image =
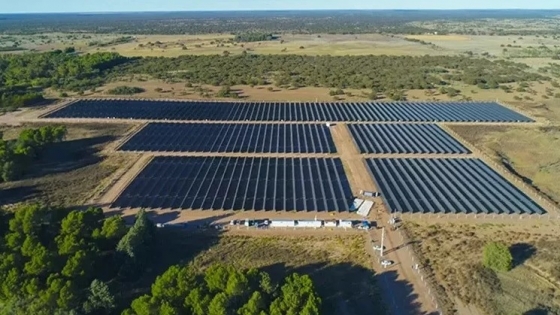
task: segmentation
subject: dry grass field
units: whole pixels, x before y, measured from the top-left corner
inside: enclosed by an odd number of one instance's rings
[[[407,222],[406,229],[421,260],[423,269],[438,285],[438,294],[445,314],[557,314],[560,310],[560,270],[555,262],[559,259],[557,234],[542,232],[537,225],[523,227],[500,224],[471,225],[465,224],[436,224]],[[489,241],[503,242],[509,246],[514,258],[514,269],[508,272],[493,273],[481,267],[482,247]],[[457,312],[458,307],[462,312]]]
[[[119,169],[126,166],[134,156],[124,155],[107,155],[102,151],[105,147],[127,132],[129,125],[93,124],[73,124],[67,125],[68,133],[66,140],[56,144],[42,153],[41,157],[21,180],[0,184],[0,206],[20,202],[39,202],[59,206],[81,206],[96,194],[101,193],[110,182],[111,176]],[[34,127],[34,125],[28,125],[14,128],[2,127],[5,139],[14,138],[24,127]]]

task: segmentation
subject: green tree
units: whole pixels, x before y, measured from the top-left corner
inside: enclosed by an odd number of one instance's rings
[[[483,265],[488,268],[498,271],[502,271],[503,272],[511,270],[513,263],[513,258],[511,253],[509,249],[505,244],[494,242],[490,242],[485,245],[483,249]]]
[[[264,299],[260,292],[256,291],[251,295],[251,297],[247,303],[240,308],[237,313],[239,315],[257,315],[261,314],[261,312],[265,310],[266,306],[265,300]]]
[[[296,314],[300,314],[304,311],[311,315],[315,309],[320,309],[321,305],[321,300],[316,293],[311,279],[308,275],[301,276],[295,273],[286,278],[286,282],[281,288],[281,295],[272,302],[270,308],[270,315]]]
[[[109,314],[116,306],[114,297],[111,293],[109,287],[105,282],[96,279],[92,281],[92,282],[89,288],[87,299],[83,306],[84,311],[89,314]]]
[[[229,313],[228,310],[228,304],[229,300],[227,295],[224,293],[218,293],[218,294],[214,296],[208,307],[208,315],[226,315]]]
[[[137,275],[142,271],[149,261],[153,251],[155,234],[155,226],[148,218],[146,212],[142,209],[137,214],[135,223],[128,231],[119,242],[116,249],[118,254],[117,259],[121,262],[120,274],[124,277],[132,277]]]
[[[127,229],[126,224],[124,220],[121,216],[112,216],[104,220],[101,230],[98,229],[94,231],[94,237],[103,240],[104,247],[110,248],[114,248],[120,239],[127,233]]]

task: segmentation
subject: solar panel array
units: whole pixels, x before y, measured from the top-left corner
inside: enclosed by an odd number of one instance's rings
[[[383,121],[393,122],[397,121],[420,122],[447,121],[452,122],[462,121],[503,122],[529,122],[533,120],[494,102],[374,102],[352,103],[268,103],[246,102],[200,102],[135,100],[80,100],[48,115],[47,118],[106,118],[164,120],[263,121]]]
[[[469,153],[471,152],[437,125],[431,124],[350,124],[348,127],[361,153],[373,153],[377,154],[382,153],[392,154],[401,153]]]
[[[227,157],[155,157],[122,193],[111,206],[122,208],[158,208],[169,209],[278,210],[318,211],[348,211],[353,196],[340,159],[298,158],[249,158]]]
[[[477,159],[368,159],[367,164],[391,211],[402,213],[454,213],[541,214],[546,212],[522,192],[481,161]]]
[[[328,127],[324,125],[312,124],[251,124],[193,123],[150,123],[123,145],[120,150],[129,151],[155,151],[178,152],[207,152],[262,153],[335,153],[336,149]]]

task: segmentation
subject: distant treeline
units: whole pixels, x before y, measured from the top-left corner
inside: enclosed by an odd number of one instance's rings
[[[115,53],[100,53],[79,55],[75,54],[73,48],[69,47],[63,51],[59,50],[53,52],[30,54],[14,54],[0,55],[0,111],[13,110],[19,107],[31,105],[44,100],[41,94],[43,89],[49,88],[79,92],[99,86],[106,81],[105,71],[129,60]]]
[[[28,49],[21,47],[16,47],[10,46],[8,47],[0,47],[0,52],[9,52],[20,51],[24,51]]]
[[[250,42],[267,41],[274,40],[278,38],[278,37],[270,33],[265,33],[249,32],[251,33],[247,33],[237,34],[235,37],[235,41],[240,42]]]
[[[122,36],[124,37],[119,37],[113,40],[105,42],[97,41],[92,41],[88,43],[88,46],[106,47],[109,46],[127,43],[134,41],[136,39],[132,36]]]
[[[373,33],[378,32],[408,34],[418,34],[442,30],[429,29],[409,24],[411,22],[440,20],[444,17],[446,21],[461,21],[477,19],[536,19],[551,18],[560,15],[559,10],[453,10],[449,11],[427,10],[333,10],[331,11],[253,11],[221,12],[160,12],[101,14],[64,14],[0,15],[0,33],[11,34],[35,34],[49,32],[78,32],[128,34],[172,34],[237,33],[250,32],[316,34],[321,33],[344,34]]]

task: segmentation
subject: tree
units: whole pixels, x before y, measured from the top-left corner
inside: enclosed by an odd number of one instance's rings
[[[208,307],[208,315],[224,315],[228,314],[228,296],[224,293],[218,293],[218,294],[214,296]]]
[[[303,314],[305,309],[306,314],[319,314],[313,312],[320,309],[321,305],[321,300],[315,291],[312,281],[308,275],[300,276],[297,272],[286,278],[286,282],[281,288],[281,295],[272,302],[270,306],[270,315],[297,314]]]
[[[113,216],[104,220],[101,230],[97,229],[94,233],[94,237],[103,239],[106,246],[114,248],[118,241],[127,233],[127,229],[126,224],[124,220],[121,216]]]
[[[138,275],[142,271],[149,261],[153,250],[155,233],[155,226],[148,218],[145,210],[141,209],[137,214],[135,223],[122,238],[118,243],[116,249],[118,254],[117,259],[121,265],[120,274],[124,277],[130,277]]]
[[[109,314],[111,310],[115,309],[115,298],[111,293],[107,284],[102,281],[96,279],[92,281],[92,282],[89,288],[87,299],[83,306],[84,311],[89,314]]]
[[[255,291],[251,296],[247,303],[240,308],[237,313],[239,315],[257,315],[261,314],[261,312],[265,310],[266,304],[264,299],[261,293],[257,291]]]
[[[503,272],[511,270],[513,263],[513,258],[511,253],[509,249],[505,244],[494,242],[490,242],[484,246],[483,251],[483,265],[488,268],[498,271],[502,271]]]

